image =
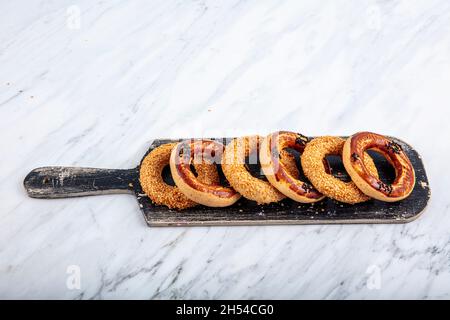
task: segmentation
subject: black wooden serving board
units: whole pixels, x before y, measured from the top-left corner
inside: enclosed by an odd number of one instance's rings
[[[328,198],[320,202],[312,204],[302,204],[289,199],[267,205],[258,205],[252,201],[242,198],[233,206],[222,208],[205,207],[201,205],[181,211],[171,210],[164,206],[154,205],[142,190],[139,181],[139,167],[132,169],[106,169],[63,167],[47,167],[35,169],[28,174],[24,181],[24,185],[30,197],[39,198],[66,198],[101,194],[122,193],[130,192],[134,194],[148,226],[213,226],[236,225],[284,225],[307,224],[342,224],[371,223],[404,223],[409,222],[417,218],[425,208],[430,197],[430,190],[425,170],[419,154],[409,145],[399,139],[391,138],[401,145],[411,161],[416,173],[416,184],[414,190],[408,198],[400,202],[390,203],[373,200],[364,203],[353,205],[341,203]],[[394,178],[394,170],[382,156],[374,152],[369,152],[374,159],[382,180],[389,181]],[[329,157],[329,161],[334,175],[344,180],[349,180],[341,161],[338,157]],[[147,153],[162,144],[181,140],[169,140],[154,140]],[[247,165],[253,175],[265,178],[260,173],[259,165]],[[170,176],[170,170],[165,169],[162,176],[168,183],[173,183]],[[230,139],[215,138],[220,142],[227,143]],[[298,162],[300,156],[294,152]]]

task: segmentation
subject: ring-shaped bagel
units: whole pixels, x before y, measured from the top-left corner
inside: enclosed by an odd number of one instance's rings
[[[256,135],[246,137],[236,138],[228,143],[223,154],[222,169],[225,176],[232,187],[243,196],[248,199],[255,201],[259,204],[267,204],[273,202],[277,202],[285,198],[285,195],[280,192],[268,182],[253,176],[248,170],[246,160],[248,159],[249,164],[257,164],[258,153],[260,144],[264,138]],[[298,177],[298,169],[297,169],[294,156],[283,150],[281,154],[282,161],[292,175]]]
[[[223,144],[212,140],[187,140],[177,144],[171,153],[170,162],[171,173],[175,183],[188,198],[203,205],[213,207],[225,207],[233,204],[242,196],[231,187],[225,187],[218,184],[208,184],[201,181],[194,175],[190,168],[191,163],[209,161],[216,164],[220,164],[224,148]]]
[[[332,155],[342,156],[342,152],[345,140],[339,137],[324,136],[313,139],[307,144],[301,158],[302,167],[305,175],[314,186],[319,191],[326,196],[341,202],[353,204],[367,201],[371,198],[365,194],[351,181],[345,182],[335,177],[329,173],[323,163],[327,156]],[[366,167],[373,176],[378,178],[378,172],[372,158],[368,154],[364,154],[363,160]]]
[[[399,144],[393,140],[384,136],[375,133],[367,132],[360,132],[348,138],[345,143],[343,150],[343,162],[346,170],[360,190],[369,196],[382,201],[393,202],[404,199],[410,195],[414,188],[415,184],[415,174],[414,169],[408,157]],[[364,154],[366,150],[373,150],[383,155],[394,168],[396,177],[392,184],[385,183],[375,176],[370,173],[364,162]]]
[[[140,183],[143,190],[154,203],[160,205],[165,205],[170,208],[179,210],[189,208],[198,204],[191,200],[182,193],[178,187],[169,185],[162,179],[162,172],[165,166],[169,165],[169,162],[172,149],[176,146],[176,143],[168,143],[160,146],[151,151],[143,160],[140,167]],[[208,184],[219,183],[219,177],[217,169],[215,165],[206,163],[199,163],[194,166],[198,175],[198,179]]]
[[[302,181],[290,174],[284,164],[280,159],[281,151],[287,148],[292,148],[302,153],[305,147],[308,142],[308,138],[298,133],[284,131],[280,131],[268,135],[262,142],[260,150],[260,159],[261,167],[269,182],[282,193],[288,197],[298,202],[307,203],[318,202],[326,197],[322,194],[308,182]]]

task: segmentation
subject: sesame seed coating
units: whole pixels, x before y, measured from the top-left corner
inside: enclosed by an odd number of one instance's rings
[[[169,185],[162,179],[162,172],[165,166],[169,165],[170,156],[172,150],[178,143],[168,143],[160,146],[151,151],[144,159],[140,168],[140,182],[143,190],[154,203],[160,205],[166,205],[168,208],[181,210],[195,206],[197,203],[189,199],[180,191],[178,187]],[[198,175],[198,179],[203,182],[209,184],[215,184],[219,183],[219,175],[215,164],[203,163],[193,165]]]
[[[255,177],[249,172],[245,162],[247,157],[253,157],[255,165],[260,143],[263,138],[256,136],[249,136],[233,139],[226,147],[223,155],[222,168],[223,172],[232,187],[246,198],[255,201],[259,204],[265,204],[273,202],[278,202],[286,197],[268,182]],[[281,160],[291,174],[297,176],[299,175],[294,156],[285,150],[280,153]]]
[[[337,137],[326,136],[316,138],[308,143],[301,157],[301,162],[304,173],[317,190],[329,197],[341,202],[353,204],[363,202],[371,199],[358,188],[353,181],[345,182],[337,178],[326,172],[323,160],[329,155],[338,155],[342,156],[342,151],[345,141],[344,139]],[[362,160],[372,175],[378,177],[378,173],[372,158],[365,152]]]

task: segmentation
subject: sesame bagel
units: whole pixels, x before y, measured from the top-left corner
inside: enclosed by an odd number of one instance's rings
[[[363,193],[369,196],[382,201],[393,202],[404,199],[410,195],[414,188],[415,184],[415,174],[414,169],[409,159],[400,144],[389,138],[375,133],[367,132],[360,132],[348,138],[344,144],[343,153],[343,162],[346,169],[353,181]],[[364,154],[366,150],[373,150],[383,155],[395,170],[396,177],[392,184],[385,183],[371,173],[367,167],[364,158]]]
[[[222,168],[224,174],[232,187],[243,196],[248,199],[255,201],[259,204],[265,204],[273,202],[277,202],[285,198],[284,194],[280,192],[268,182],[253,176],[248,170],[246,159],[252,164],[256,164],[257,160],[260,143],[263,141],[262,137],[255,135],[233,139],[226,147],[223,155]],[[285,165],[288,171],[297,178],[298,172],[295,162],[295,158],[284,149],[281,154],[282,158],[281,160]]]
[[[306,146],[301,158],[301,163],[305,176],[309,179],[316,189],[326,196],[341,202],[352,204],[363,202],[371,198],[365,194],[351,181],[345,182],[333,176],[324,163],[327,156],[332,155],[337,155],[342,156],[342,151],[345,140],[339,137],[324,136],[316,138],[309,142]],[[365,153],[363,159],[365,166],[373,176],[378,178],[378,172],[372,159],[369,155]]]
[[[176,145],[176,142],[159,146],[150,152],[143,160],[140,167],[140,183],[143,190],[153,203],[160,205],[165,205],[170,208],[179,210],[189,208],[197,205],[197,203],[188,198],[180,191],[178,187],[169,185],[162,179],[162,171],[169,163],[171,152]],[[199,163],[194,165],[199,180],[207,184],[219,183],[219,177],[217,169],[215,165],[206,163]]]
[[[232,188],[222,186],[217,183],[210,184],[202,182],[195,176],[190,167],[191,163],[206,162],[218,165],[221,161],[224,148],[223,144],[212,140],[187,140],[177,144],[172,150],[170,158],[170,167],[173,178],[178,188],[191,200],[206,206],[215,207],[225,207],[233,204],[242,196]]]
[[[290,173],[284,163],[280,161],[281,151],[288,148],[292,148],[302,153],[309,139],[301,134],[285,131],[280,131],[268,135],[262,142],[260,150],[260,159],[261,167],[265,175],[271,184],[286,196],[298,202],[307,203],[318,202],[326,197],[321,193],[308,182],[302,181]]]

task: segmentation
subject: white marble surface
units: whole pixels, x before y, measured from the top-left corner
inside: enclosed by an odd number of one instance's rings
[[[0,192],[0,298],[95,298],[318,298],[335,299],[358,298],[450,298],[450,213],[448,164],[450,127],[450,1],[27,1],[1,1],[0,6]],[[118,195],[62,200],[39,200],[27,198],[21,182],[28,171],[42,165],[64,165],[126,168],[135,167],[152,138],[163,137],[222,136],[269,132],[279,129],[291,129],[309,135],[333,134],[346,135],[363,129],[397,136],[409,142],[422,154],[431,184],[432,199],[424,215],[412,224],[400,225],[298,226],[279,227],[147,228],[133,196]],[[80,289],[69,285],[73,265],[80,267]]]

